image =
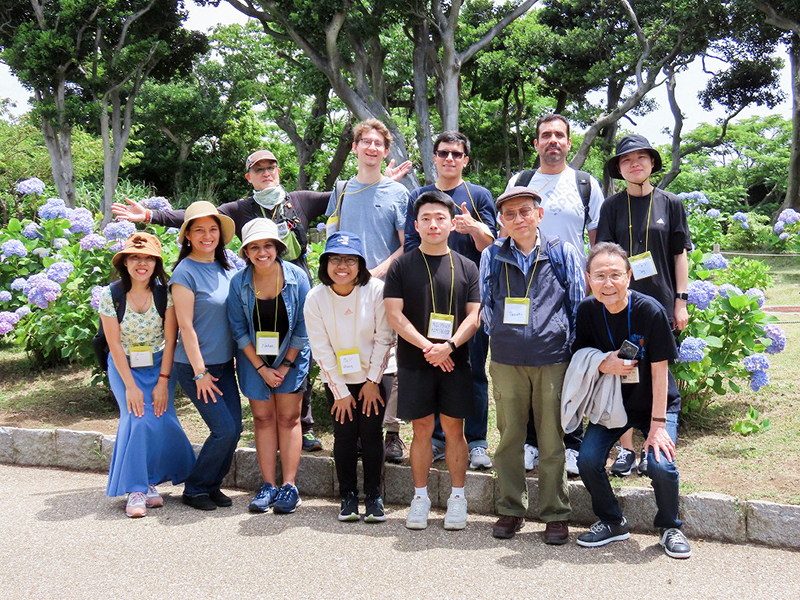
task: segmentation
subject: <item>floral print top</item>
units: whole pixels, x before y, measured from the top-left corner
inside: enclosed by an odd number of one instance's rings
[[[120,339],[124,352],[129,356],[131,346],[151,346],[154,353],[163,350],[165,345],[163,321],[151,296],[150,307],[143,313],[136,312],[128,301],[120,328]],[[98,311],[101,315],[116,318],[117,314],[114,307],[110,288],[106,288],[102,292]],[[173,303],[171,292],[167,292],[167,308],[172,307]]]

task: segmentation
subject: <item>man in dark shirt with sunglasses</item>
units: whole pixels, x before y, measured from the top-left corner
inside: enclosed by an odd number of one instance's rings
[[[479,265],[482,250],[493,242],[496,234],[496,213],[491,192],[486,188],[466,182],[463,178],[463,171],[469,162],[470,142],[464,134],[454,131],[445,131],[438,136],[434,143],[434,161],[437,171],[436,183],[418,189],[411,193],[408,205],[404,247],[406,254],[420,245],[420,237],[414,226],[414,203],[421,193],[438,189],[449,195],[459,209],[454,220],[455,226],[449,237],[448,244],[451,249]],[[471,469],[490,469],[493,465],[487,453],[488,383],[485,367],[488,350],[488,337],[481,326],[468,343],[472,373],[475,405],[472,417],[465,419],[464,433],[468,443]],[[432,439],[434,460],[444,460],[445,437],[438,420]]]

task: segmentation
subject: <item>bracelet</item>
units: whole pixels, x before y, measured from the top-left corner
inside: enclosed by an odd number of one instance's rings
[[[159,373],[159,378],[163,378],[168,380],[170,377],[170,375],[161,373]]]
[[[281,362],[281,366],[286,366],[293,369],[297,367],[297,366],[294,362],[290,361],[287,358],[283,358],[285,359]]]
[[[688,301],[688,293],[684,292],[678,292],[675,294],[675,298],[681,300]]]
[[[206,368],[203,372],[199,374],[194,376],[192,380],[197,381],[201,379],[207,374],[209,373],[208,369]]]
[[[667,422],[666,418],[655,417],[651,417],[651,422],[665,423]]]
[[[266,363],[261,362],[263,363],[258,367],[257,366],[256,371],[258,371],[262,368],[266,366]]]

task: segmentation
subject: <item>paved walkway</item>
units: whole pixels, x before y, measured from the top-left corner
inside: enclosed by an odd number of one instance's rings
[[[693,541],[694,557],[682,562],[665,557],[654,536],[634,535],[630,541],[595,550],[575,546],[576,529],[568,546],[548,547],[541,540],[542,523],[528,523],[514,541],[497,541],[490,536],[492,517],[474,516],[463,532],[444,532],[439,512],[426,531],[413,533],[403,527],[405,508],[390,509],[387,524],[339,523],[335,518],[337,506],[326,500],[307,499],[295,515],[251,515],[246,511],[249,495],[236,491],[233,508],[202,514],[180,504],[180,488],[161,487],[171,494],[162,509],[153,509],[145,519],[125,519],[123,500],[104,497],[106,478],[100,474],[0,465],[0,598],[193,598],[348,598],[392,599],[457,598],[635,598],[645,594],[649,598],[747,598],[800,598],[800,553],[769,548]]]

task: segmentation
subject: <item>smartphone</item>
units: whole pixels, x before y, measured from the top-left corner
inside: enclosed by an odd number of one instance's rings
[[[628,340],[624,340],[618,352],[618,357],[625,360],[633,360],[637,355],[639,351],[639,347],[633,343]]]

